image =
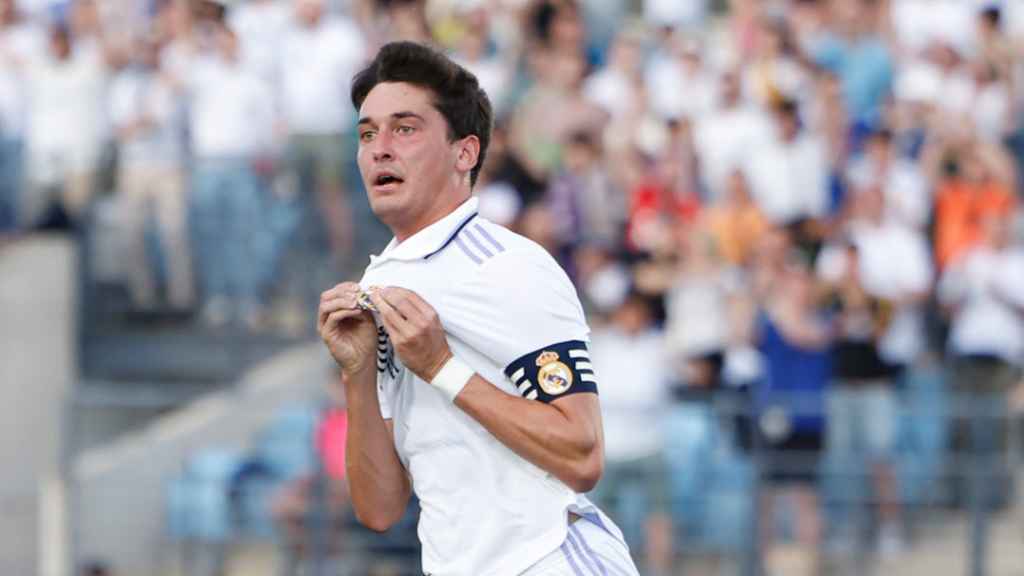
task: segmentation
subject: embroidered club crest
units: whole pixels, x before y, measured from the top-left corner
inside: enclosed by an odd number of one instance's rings
[[[557,352],[549,351],[544,351],[536,358],[536,364],[539,368],[537,379],[542,390],[546,393],[553,396],[561,394],[568,390],[572,384],[573,380],[573,376],[571,371],[567,365],[559,361],[559,356]]]

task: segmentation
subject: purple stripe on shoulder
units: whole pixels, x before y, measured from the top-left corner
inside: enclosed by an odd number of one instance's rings
[[[586,553],[586,555],[581,555],[590,559],[597,567],[602,575],[603,576],[608,576],[608,573],[603,563],[598,555],[593,550],[586,541],[582,533],[576,525],[569,526],[571,534],[579,541]]]
[[[570,552],[566,543],[564,541],[560,548],[567,560],[574,573],[578,576],[585,576],[577,564],[575,560]]]
[[[454,240],[457,246],[471,259],[478,264],[482,264],[482,260],[478,256],[472,252],[468,248],[459,236],[456,236]]]
[[[572,530],[573,526],[570,526],[570,531],[567,536],[567,540],[575,554],[580,558],[581,562],[587,569],[590,573],[597,575],[598,573],[592,560],[587,557],[580,546],[576,541],[575,533]],[[602,576],[607,576],[607,574],[602,571]]]
[[[492,258],[494,254],[483,245],[471,232],[468,228],[462,233],[488,258]]]
[[[492,237],[480,223],[476,223],[474,227],[488,242],[492,244],[499,253],[504,251],[505,249],[497,240]]]

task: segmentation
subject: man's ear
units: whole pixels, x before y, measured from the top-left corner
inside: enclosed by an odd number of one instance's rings
[[[461,172],[468,173],[475,167],[478,161],[480,150],[480,141],[476,135],[470,135],[454,143],[457,147],[456,169]]]

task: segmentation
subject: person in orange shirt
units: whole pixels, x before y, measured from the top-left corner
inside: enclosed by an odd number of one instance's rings
[[[944,268],[980,242],[982,237],[982,224],[987,217],[1012,214],[1016,203],[1012,190],[1012,171],[1006,168],[1002,152],[994,147],[979,146],[955,151],[947,150],[942,166],[943,174],[938,184],[935,220],[935,255],[939,268]]]
[[[769,230],[770,224],[751,197],[745,176],[740,170],[734,170],[727,179],[727,193],[723,202],[709,207],[704,211],[703,225],[710,235],[722,257],[729,263],[735,265],[745,264],[751,256],[759,239]]]

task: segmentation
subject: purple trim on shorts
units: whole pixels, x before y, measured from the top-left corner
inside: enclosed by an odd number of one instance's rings
[[[483,261],[476,255],[470,251],[460,237],[456,236],[454,240],[456,244],[461,248],[464,253],[477,264],[482,264]]]
[[[585,576],[576,563],[568,549],[566,543],[564,542],[560,547],[574,573],[578,576]]]
[[[478,223],[473,226],[487,241],[494,245],[498,252],[502,252],[506,249],[488,233],[479,223]]]
[[[601,568],[601,576],[608,576],[601,565],[596,568],[592,558],[588,558],[580,546],[576,541],[571,525],[570,527],[570,532],[567,536],[567,540],[576,554],[591,573],[597,574],[597,568]]]
[[[491,258],[494,254],[486,247],[472,234],[470,229],[467,228],[463,233],[487,258]]]

